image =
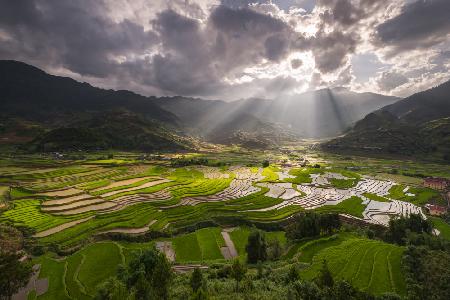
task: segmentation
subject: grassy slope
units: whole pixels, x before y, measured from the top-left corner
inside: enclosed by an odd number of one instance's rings
[[[92,244],[62,260],[56,260],[47,256],[42,256],[35,261],[41,264],[41,272],[39,278],[49,278],[49,290],[44,294],[38,297],[38,299],[49,299],[53,300],[66,299],[91,299],[95,294],[97,286],[110,277],[116,274],[117,266],[124,262],[123,258],[119,249],[118,245],[112,242],[101,242]]]
[[[432,189],[427,188],[413,187],[409,188],[407,192],[415,195],[411,196],[406,195],[403,191],[406,187],[405,185],[394,185],[389,191],[389,197],[395,199],[410,202],[416,205],[423,205],[427,203],[432,199],[438,200],[438,202],[442,201],[442,198],[438,192]]]
[[[352,238],[342,242],[336,246],[326,248],[316,254],[312,259],[312,265],[301,273],[305,279],[312,279],[317,276],[324,260],[326,260],[333,275],[337,279],[344,279],[350,282],[355,286],[361,289],[377,294],[381,294],[387,292],[395,292],[401,295],[405,295],[405,283],[400,266],[401,256],[404,248],[378,241],[369,240],[361,238]]]
[[[223,259],[220,249],[220,247],[226,246],[222,236],[220,228],[204,228],[194,232],[176,237],[172,239],[174,249],[176,253],[176,260],[179,262],[196,262]]]
[[[237,251],[240,256],[246,256],[246,250],[245,250],[250,232],[251,232],[251,228],[247,227],[240,227],[230,232],[230,237],[234,244]],[[274,232],[265,232],[266,237],[266,241],[269,242],[276,239],[280,242],[281,245],[285,245],[286,241],[285,232],[276,231]]]
[[[340,213],[344,213],[352,215],[361,218],[365,207],[362,203],[362,199],[358,197],[354,196],[348,199],[347,199],[336,205],[328,205],[320,207],[315,209],[316,212],[324,212],[331,213],[329,212]]]
[[[430,219],[432,222],[434,227],[440,231],[440,236],[446,239],[450,240],[450,225],[440,218],[434,217],[430,217]]]

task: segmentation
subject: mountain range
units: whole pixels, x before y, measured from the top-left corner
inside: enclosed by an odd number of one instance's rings
[[[352,152],[370,154],[392,154],[404,156],[419,156],[425,159],[450,161],[450,80],[441,85],[413,95],[371,113],[356,123],[352,130],[344,136],[331,140],[323,145],[324,150],[339,152]]]
[[[374,130],[379,134],[379,123],[387,130],[408,130],[419,126],[424,133],[432,126],[442,127],[449,115],[446,103],[441,101],[449,91],[436,88],[405,99],[371,93],[356,93],[344,88],[323,89],[276,99],[246,99],[229,102],[179,96],[169,97],[143,96],[130,91],[101,89],[69,78],[51,75],[33,66],[17,61],[0,61],[0,118],[0,143],[19,143],[32,150],[47,151],[78,149],[100,149],[109,148],[152,151],[194,149],[198,141],[228,144],[239,144],[244,146],[261,148],[277,146],[287,141],[295,141],[301,138],[324,138],[335,137],[348,132],[344,137],[327,142],[322,149],[333,151],[345,151],[356,148],[371,149],[383,149],[370,140]],[[405,143],[400,146],[390,141],[388,151],[406,151],[411,144]],[[422,141],[413,146],[426,154],[429,145]],[[437,124],[429,121],[441,119]]]

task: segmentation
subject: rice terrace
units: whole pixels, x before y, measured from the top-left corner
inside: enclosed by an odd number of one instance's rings
[[[142,1],[0,0],[0,300],[421,300],[450,300],[450,0],[198,0]]]
[[[362,229],[355,231],[352,226],[365,225],[361,228],[386,228],[391,218],[415,214],[427,220],[428,211],[423,206],[431,201],[441,204],[445,201],[438,191],[423,186],[421,178],[394,174],[386,167],[394,162],[388,160],[366,159],[325,155],[294,148],[283,152],[224,149],[223,152],[198,154],[193,153],[147,156],[131,153],[88,154],[81,160],[58,158],[50,155],[2,156],[1,165],[4,203],[7,207],[0,216],[0,222],[27,229],[25,235],[33,252],[43,253],[32,258],[39,273],[23,291],[29,298],[48,299],[88,299],[96,296],[97,286],[116,274],[117,266],[127,264],[135,255],[153,247],[164,253],[174,270],[182,275],[197,267],[204,268],[208,272],[222,268],[235,258],[245,263],[247,241],[255,226],[265,232],[268,249],[274,260],[270,267],[275,275],[294,266],[298,268],[300,278],[312,280],[318,276],[324,259],[335,279],[344,279],[363,291],[378,295],[389,292],[406,295],[406,284],[400,261],[406,247],[369,238]],[[310,212],[325,214],[338,214],[347,226],[316,238],[295,239],[286,233],[295,215]],[[404,171],[421,172],[426,168],[433,176],[448,173],[448,167],[432,164],[418,164],[398,161]],[[433,232],[449,239],[449,225],[440,221]]]

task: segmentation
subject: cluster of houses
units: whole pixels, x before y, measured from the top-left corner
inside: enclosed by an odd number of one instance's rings
[[[425,178],[423,184],[426,187],[434,189],[442,192],[443,197],[447,202],[447,206],[443,206],[434,204],[426,204],[425,206],[429,211],[430,215],[438,216],[443,215],[447,213],[448,207],[450,207],[450,180],[443,178],[437,178],[431,177],[429,178]]]
[[[436,178],[432,177],[430,178],[425,178],[423,184],[426,188],[427,187],[437,190],[442,191],[448,190],[447,189],[450,185],[450,180],[443,178]]]

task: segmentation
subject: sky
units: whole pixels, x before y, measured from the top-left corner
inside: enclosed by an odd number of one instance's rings
[[[144,95],[167,96],[179,95],[229,101],[251,97],[273,99],[327,87],[344,87],[357,92],[372,92],[403,97],[435,86],[450,79],[450,0],[185,0],[0,0],[0,59],[19,60],[39,67],[52,74],[71,77],[100,87],[131,90]]]

